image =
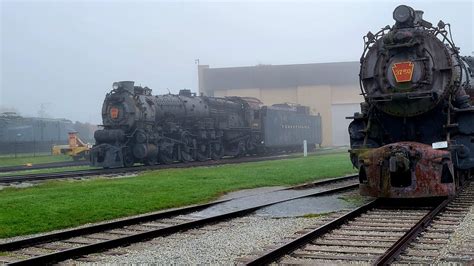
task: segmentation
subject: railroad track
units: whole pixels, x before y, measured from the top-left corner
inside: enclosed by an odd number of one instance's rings
[[[33,164],[35,165],[29,166],[25,165],[7,166],[0,167],[0,173],[12,172],[43,169],[56,168],[68,167],[75,166],[86,166],[90,164],[90,162],[85,160],[79,161],[67,161],[47,163]],[[288,158],[294,158],[298,152],[294,153],[286,153],[286,155],[282,154],[273,155],[279,157],[285,156]],[[326,149],[313,154],[325,154],[329,153],[333,151],[333,149]],[[272,157],[267,155],[261,155],[253,158],[265,157],[263,158]],[[230,158],[222,158],[226,160]],[[182,163],[176,163],[179,164],[184,164]]]
[[[435,256],[446,240],[447,234],[453,231],[456,225],[460,223],[474,201],[474,186],[471,185],[460,193],[454,200],[450,199],[439,200],[434,206],[401,207],[388,204],[382,200],[375,200],[329,222],[319,221],[312,227],[302,231],[293,238],[283,240],[256,256],[244,257],[237,261],[249,265],[261,265],[273,263],[293,265],[300,264],[311,265],[318,264],[344,264],[356,262],[366,264],[386,265],[396,260],[402,263],[432,263],[434,258],[419,260],[426,255],[426,243],[430,244],[430,250],[429,256]],[[431,244],[439,244],[438,249],[434,249]],[[421,237],[415,239],[421,232]],[[451,226],[450,230],[445,226]]]
[[[142,166],[137,166],[126,168],[100,169],[90,169],[84,170],[66,171],[51,173],[28,174],[22,175],[0,176],[0,184],[8,184],[21,182],[38,181],[55,179],[76,178],[91,176],[121,174],[131,173],[150,170],[154,170],[176,168],[188,168],[202,166],[208,166],[228,164],[234,164],[252,162],[276,160],[295,158],[294,156],[287,156],[277,155],[279,156],[255,157],[228,158],[217,161],[212,160],[201,162],[178,163],[166,165]]]
[[[474,184],[472,184],[460,193],[458,197],[448,204],[444,211],[442,211],[420,235],[396,258],[395,263],[406,264],[438,264],[467,264],[472,263],[474,256],[474,236],[472,231],[471,236],[457,245],[453,246],[452,250],[446,250],[446,245],[449,241],[449,236],[454,233],[465,217],[474,203]]]
[[[312,191],[305,193],[301,193],[297,196],[290,196],[284,199],[280,199],[250,207],[202,218],[193,216],[193,212],[200,211],[218,204],[224,204],[230,200],[215,202],[148,214],[130,218],[88,226],[21,240],[0,244],[0,262],[12,265],[28,265],[47,264],[98,252],[132,243],[145,241],[156,237],[169,235],[174,233],[204,226],[247,215],[259,209],[279,203],[307,197],[316,197],[350,190],[359,187],[355,176],[348,176],[330,180],[325,180],[281,190],[298,189],[305,189],[311,187],[322,187],[316,192]]]
[[[23,171],[32,170],[44,169],[53,168],[69,167],[74,166],[84,166],[89,165],[89,161],[62,161],[64,162],[59,162],[45,163],[37,164],[30,166],[23,165],[15,166],[10,166],[0,167],[0,173],[5,172]]]

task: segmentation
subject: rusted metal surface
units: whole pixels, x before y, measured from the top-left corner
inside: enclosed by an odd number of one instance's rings
[[[365,101],[361,103],[361,113],[355,113],[349,126],[349,132],[351,144],[351,161],[355,167],[360,168],[360,160],[364,161],[361,171],[362,194],[379,197],[396,198],[407,198],[430,197],[453,195],[455,189],[469,177],[474,166],[474,143],[471,139],[474,135],[474,108],[469,97],[474,95],[472,70],[474,65],[472,57],[461,57],[452,39],[450,25],[441,21],[436,25],[424,20],[422,16],[423,12],[401,4],[393,11],[394,25],[385,27],[376,33],[369,32],[364,38],[364,50],[361,58],[360,79],[361,91]],[[442,144],[448,151],[432,150],[429,145]],[[406,144],[408,140],[421,144]],[[361,149],[377,149],[372,151],[365,151]]]
[[[362,195],[387,198],[420,198],[425,197],[448,196],[455,194],[455,187],[453,165],[450,152],[446,150],[435,150],[429,145],[413,142],[400,142],[383,146],[383,147],[363,151],[359,155],[359,165],[360,191]]]

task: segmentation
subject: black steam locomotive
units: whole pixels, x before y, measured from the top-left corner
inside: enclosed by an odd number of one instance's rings
[[[446,196],[453,195],[461,182],[470,176],[474,163],[474,109],[471,104],[469,96],[472,92],[471,82],[473,78],[472,57],[460,57],[458,49],[451,38],[450,25],[441,21],[435,26],[421,18],[423,13],[402,4],[394,10],[393,17],[396,22],[394,26],[387,26],[375,34],[370,32],[364,37],[365,47],[361,60],[360,83],[365,102],[361,103],[361,113],[356,113],[349,127],[351,146],[350,154],[353,165],[359,169],[360,190],[363,195],[391,198],[408,198]]]
[[[278,150],[289,150],[300,148],[305,139],[310,147],[321,143],[321,124],[320,117],[310,115],[308,107],[283,104],[269,107],[261,106],[261,102],[254,98],[230,97],[222,98],[197,96],[188,90],[181,90],[178,96],[172,94],[153,96],[151,89],[134,85],[132,80],[113,83],[113,90],[106,95],[102,109],[103,129],[95,132],[96,144],[90,152],[92,165],[107,168],[132,166],[135,162],[150,165],[161,163],[200,161],[211,159],[217,160],[225,156],[240,156]]]

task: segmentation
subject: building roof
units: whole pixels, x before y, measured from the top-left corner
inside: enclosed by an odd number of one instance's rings
[[[207,91],[213,91],[221,89],[267,88],[284,88],[300,86],[317,85],[338,85],[357,84],[359,71],[360,63],[355,60],[350,62],[324,63],[304,64],[282,65],[263,65],[243,67],[215,68],[201,68],[201,89]]]

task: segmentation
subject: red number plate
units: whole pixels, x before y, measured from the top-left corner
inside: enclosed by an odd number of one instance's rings
[[[119,109],[115,107],[114,107],[110,109],[110,115],[112,119],[114,119],[118,118],[119,114]]]
[[[394,75],[396,80],[398,83],[407,82],[411,81],[414,67],[413,63],[409,61],[405,61],[405,62],[394,63],[392,67],[392,71]]]

